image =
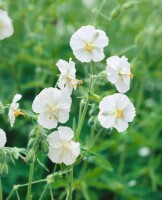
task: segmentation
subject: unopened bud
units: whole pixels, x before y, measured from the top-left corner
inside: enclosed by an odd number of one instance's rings
[[[28,153],[26,157],[26,161],[27,163],[31,163],[35,162],[36,158],[35,152],[31,149]]]
[[[3,163],[0,168],[0,175],[2,176],[6,176],[8,173],[8,165],[5,163]]]
[[[19,154],[18,149],[14,147],[12,151],[12,153],[13,157],[17,160],[19,158]]]
[[[49,152],[49,146],[47,142],[43,142],[42,144],[42,148],[41,146],[43,152],[46,154]]]
[[[32,148],[35,141],[35,138],[30,138],[28,143],[27,148],[30,149]]]

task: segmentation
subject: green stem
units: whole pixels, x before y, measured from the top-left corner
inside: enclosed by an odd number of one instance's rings
[[[73,184],[73,166],[70,167],[69,181],[69,193],[68,200],[72,200]]]
[[[8,197],[7,196],[6,200],[9,200],[12,195],[14,191],[14,188],[13,188],[10,193]]]
[[[39,199],[40,200],[42,200],[45,193],[48,187],[48,185],[47,183]]]
[[[18,200],[20,200],[20,198],[17,190],[16,188],[15,192]]]
[[[34,170],[34,162],[30,164],[30,169],[29,180],[28,184],[29,183],[28,185],[27,194],[26,200],[31,200],[31,189],[33,176]]]
[[[2,189],[2,185],[1,176],[0,179],[0,199],[3,200],[3,194]]]
[[[53,195],[53,193],[51,185],[49,186],[50,192],[51,200],[54,200]]]
[[[78,127],[76,135],[76,140],[78,140],[82,129],[83,124],[87,111],[89,103],[89,96],[88,96],[84,107],[83,112],[81,116],[81,117]]]

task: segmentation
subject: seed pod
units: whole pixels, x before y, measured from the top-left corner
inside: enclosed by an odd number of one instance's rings
[[[2,176],[6,176],[8,173],[8,165],[5,163],[3,163],[0,168],[0,175]]]

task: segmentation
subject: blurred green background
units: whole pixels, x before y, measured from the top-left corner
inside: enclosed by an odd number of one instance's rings
[[[13,21],[15,31],[13,36],[0,42],[0,100],[5,104],[10,103],[13,97],[16,93],[20,93],[24,96],[20,102],[21,108],[31,110],[31,105],[34,98],[39,91],[46,87],[54,86],[58,78],[58,71],[56,67],[56,62],[60,59],[68,60],[71,56],[76,63],[77,73],[78,78],[83,79],[85,87],[88,81],[87,72],[89,69],[89,64],[82,64],[76,60],[69,46],[69,41],[72,34],[81,26],[91,24],[96,20],[96,27],[105,31],[108,36],[110,41],[109,45],[105,50],[106,58],[112,55],[127,56],[131,65],[134,76],[131,85],[131,89],[127,94],[135,105],[137,113],[136,118],[125,133],[120,134],[115,130],[110,131],[103,130],[88,154],[80,164],[75,166],[74,173],[74,199],[99,200],[162,200],[162,53],[162,0],[67,0],[6,0],[1,2],[1,6],[7,9]],[[8,141],[6,146],[13,146],[24,147],[27,145],[28,135],[33,126],[33,122],[28,118],[17,118],[14,128],[10,128],[7,113],[0,116],[0,127],[4,129],[7,134]],[[16,165],[10,164],[8,176],[2,179],[3,184],[4,196],[8,195],[14,184],[22,184],[28,181],[29,166],[21,161],[17,161]],[[84,125],[80,140],[83,148],[87,148],[91,144],[91,140],[98,135],[101,128],[94,120],[95,129],[89,126],[87,122],[90,117],[96,118],[96,112],[90,112]],[[52,186],[55,198],[60,200],[65,199],[67,183],[67,177],[63,175],[63,179],[59,178]],[[97,81],[93,92],[99,95],[104,95],[115,92],[115,87],[110,84],[104,77]],[[79,90],[73,93],[73,100],[71,117],[67,125],[72,126],[73,116],[77,116],[79,105],[79,96],[84,95],[84,91],[80,85]],[[43,178],[49,174],[38,165],[36,165],[34,177],[34,181]],[[45,186],[42,184],[38,184],[33,187],[33,199],[37,199]],[[94,64],[94,73],[97,74],[105,69],[106,64],[105,59],[103,62]],[[53,165],[45,155],[40,155],[41,161],[45,163],[52,173]],[[20,188],[19,191],[22,200],[25,199],[24,193],[27,188]],[[50,199],[48,191],[43,199]],[[10,199],[16,199],[15,195]],[[92,106],[96,103],[92,101]]]

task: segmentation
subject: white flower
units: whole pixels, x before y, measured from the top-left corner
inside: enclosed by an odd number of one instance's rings
[[[130,79],[133,78],[133,74],[130,71],[130,64],[128,63],[128,59],[124,56],[121,57],[121,58],[117,56],[113,56],[107,59],[107,65],[106,70],[107,78],[113,85],[114,83],[117,89],[120,93],[124,93],[128,91],[130,88]]]
[[[46,88],[41,91],[35,98],[32,105],[32,108],[34,112],[39,113],[38,119],[38,123],[44,127],[45,128],[49,129],[56,128],[58,123],[58,122],[63,123],[67,122],[68,118],[69,120],[69,115],[71,104],[71,98],[69,94],[68,94],[64,91],[58,90],[60,89],[49,87],[51,88]]]
[[[9,115],[10,123],[10,124],[12,128],[15,121],[15,118],[19,116],[20,115],[26,116],[25,115],[24,113],[20,111],[19,107],[19,103],[16,102],[19,101],[22,97],[22,95],[20,94],[16,94],[13,99],[10,107],[9,110],[8,117]]]
[[[145,157],[149,156],[151,152],[150,149],[151,148],[145,147],[141,147],[138,152],[139,156],[144,157]]]
[[[71,60],[73,59],[69,59],[69,62],[68,62],[64,60],[60,59],[56,64],[58,68],[61,73],[61,74],[58,81],[58,86],[61,90],[65,90],[64,89],[70,94],[72,93],[73,88],[76,89],[77,85],[82,83],[82,80],[77,80],[76,77],[76,72],[75,63]]]
[[[6,38],[11,36],[13,33],[14,32],[12,22],[6,11],[4,11],[0,9],[0,40],[2,40]]]
[[[95,28],[94,26],[89,25],[87,26],[82,26],[82,27],[78,29],[78,31],[73,34],[70,40],[70,45],[76,58],[82,62],[90,62],[92,59],[94,62],[98,62],[104,59],[105,55],[104,54],[104,46],[105,48],[108,44],[109,40],[104,31],[96,29]]]
[[[108,128],[113,127],[117,129],[119,131],[117,132],[122,132],[126,130],[128,127],[128,122],[132,122],[135,116],[135,109],[133,105],[127,96],[123,94],[116,93],[116,94],[111,95],[106,97],[101,101],[99,106],[100,110],[98,117],[99,120],[101,124],[104,128]]]
[[[6,143],[7,139],[6,138],[6,134],[1,128],[0,130],[0,148],[4,147]]]
[[[64,163],[65,165],[69,165],[73,164],[76,160],[80,153],[80,144],[81,143],[72,141],[74,134],[71,128],[67,127],[60,127],[62,126],[58,127],[58,131],[55,131],[50,134],[47,139],[47,140],[49,143],[49,151],[48,156],[51,160],[52,162],[57,163]]]

